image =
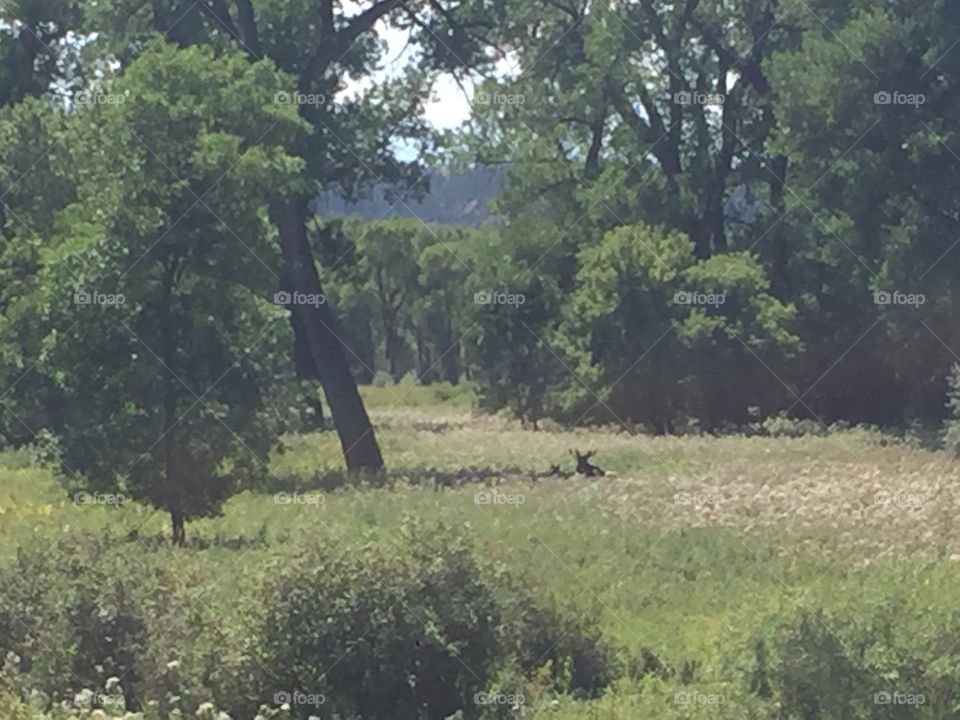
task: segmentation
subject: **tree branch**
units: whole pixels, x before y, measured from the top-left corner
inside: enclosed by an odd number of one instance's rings
[[[260,46],[257,26],[254,11],[250,0],[235,0],[235,4],[237,11],[237,17],[240,29],[243,35],[243,41],[248,50],[258,56],[262,55]]]
[[[342,30],[336,33],[338,46],[344,48],[344,52],[361,35],[368,31],[381,19],[397,8],[403,5],[406,0],[382,0],[359,14]]]

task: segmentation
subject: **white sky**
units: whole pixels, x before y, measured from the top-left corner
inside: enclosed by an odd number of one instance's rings
[[[470,118],[473,86],[469,80],[465,81],[463,90],[451,76],[443,76],[435,83],[431,100],[425,107],[424,116],[435,128],[448,129],[461,125]],[[386,41],[388,48],[385,58],[385,68],[374,77],[380,78],[391,77],[400,73],[404,67],[416,54],[417,48],[407,47],[407,34],[403,31],[387,27],[381,22],[377,28],[378,35]],[[503,60],[496,65],[495,74],[505,76],[515,74],[518,69],[513,61]],[[350,84],[344,92],[348,94],[370,82],[369,81]]]
[[[425,118],[437,128],[447,129],[459,126],[470,117],[470,104],[473,90],[469,83],[465,83],[465,88],[471,95],[469,99],[451,77],[444,76],[435,84],[432,98],[425,108]],[[359,81],[348,83],[342,94],[349,95],[371,85],[373,81],[399,75],[403,68],[416,54],[416,48],[406,47],[406,32],[386,27],[381,22],[377,29],[380,37],[386,41],[388,46],[383,69],[375,75],[373,80],[365,78]]]

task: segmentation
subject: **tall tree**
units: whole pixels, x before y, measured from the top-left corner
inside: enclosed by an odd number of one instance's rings
[[[960,56],[955,45],[960,28],[960,10],[955,3],[926,0],[918,2],[827,4],[815,4],[813,10],[829,24],[829,30],[812,16],[802,49],[778,57],[769,67],[780,125],[771,144],[790,159],[793,183],[808,190],[791,193],[787,200],[806,215],[805,205],[817,214],[795,238],[796,251],[790,269],[799,287],[806,288],[807,325],[845,337],[832,355],[851,349],[847,372],[836,372],[817,389],[836,398],[849,397],[850,388],[864,388],[855,404],[872,409],[876,419],[899,423],[906,415],[935,416],[941,411],[946,376],[960,350],[960,200],[945,179],[960,172]],[[909,300],[923,295],[923,305]],[[860,340],[873,324],[879,327]],[[850,416],[849,406],[838,411]]]
[[[375,178],[412,186],[424,172],[419,163],[398,161],[394,149],[397,138],[407,137],[422,142],[427,132],[419,111],[438,73],[491,63],[485,36],[498,29],[507,3],[474,1],[448,4],[438,0],[380,0],[358,9],[333,1],[238,0],[232,7],[226,2],[199,3],[152,0],[131,15],[127,2],[101,2],[89,12],[91,31],[100,31],[110,50],[122,60],[148,44],[156,31],[179,44],[204,43],[241,46],[252,59],[267,56],[295,79],[283,101],[294,102],[314,131],[297,149],[315,186],[291,198],[278,198],[271,204],[270,215],[279,232],[290,291],[322,297],[323,289],[307,234],[311,198],[319,187],[335,188],[346,194],[355,193],[365,179]],[[295,322],[316,365],[349,469],[378,469],[384,464],[370,423],[345,356],[351,351],[344,343],[331,308],[326,304],[293,307]],[[370,91],[348,102],[337,96],[346,80],[369,77],[383,58],[384,48],[376,29],[387,25],[409,33],[412,45],[420,49],[419,62],[399,81],[375,85]]]
[[[280,430],[279,418],[268,410],[267,399],[290,383],[287,357],[269,349],[289,337],[285,320],[271,301],[270,261],[276,258],[266,211],[269,198],[299,189],[302,163],[287,151],[308,128],[291,107],[276,106],[272,97],[285,81],[268,60],[250,64],[240,53],[214,55],[210,48],[179,49],[165,43],[138,57],[118,80],[101,88],[107,103],[84,106],[70,114],[65,138],[70,173],[78,179],[76,199],[60,211],[44,248],[36,292],[16,309],[25,315],[43,317],[44,341],[35,366],[60,404],[52,426],[58,436],[65,466],[81,476],[91,489],[116,491],[147,501],[170,514],[175,542],[183,543],[187,518],[215,514],[227,496],[266,474],[265,459]],[[252,250],[248,254],[234,251],[238,241]],[[229,216],[235,231],[220,220]]]
[[[594,241],[617,225],[643,221],[681,230],[694,239],[697,257],[747,245],[750,232],[768,218],[765,212],[748,225],[731,222],[736,203],[772,208],[773,218],[782,192],[765,168],[776,166],[782,178],[784,158],[766,154],[765,141],[773,122],[770,89],[763,65],[775,50],[795,43],[795,31],[776,0],[686,0],[675,3],[638,2],[615,4],[583,2],[525,3],[511,26],[521,71],[512,79],[490,81],[484,88],[489,102],[476,105],[476,134],[470,139],[481,158],[515,161],[501,208],[508,217],[522,217],[533,207],[544,209],[563,234],[554,251],[574,255],[579,240]]]

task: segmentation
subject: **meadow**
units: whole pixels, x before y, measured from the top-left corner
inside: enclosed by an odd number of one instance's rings
[[[146,619],[150,648],[136,675],[171,670],[190,675],[175,691],[181,712],[210,712],[242,682],[238,669],[257,662],[258,624],[264,620],[271,583],[327,559],[406,554],[417,537],[459,537],[486,572],[503,573],[561,609],[565,631],[587,622],[610,652],[608,678],[590,692],[567,692],[533,674],[510,679],[511,707],[481,708],[490,717],[594,718],[955,717],[953,694],[960,652],[955,645],[954,599],[959,591],[960,536],[954,521],[959,468],[950,456],[867,429],[840,429],[817,436],[730,435],[650,436],[615,427],[591,430],[527,429],[510,420],[476,413],[467,388],[399,386],[364,389],[390,472],[366,483],[345,483],[333,432],[287,436],[270,461],[271,487],[231,498],[221,516],[189,523],[186,548],[170,547],[166,517],[137,502],[77,504],[26,450],[4,454],[0,468],[0,551],[5,578],[29,586],[50,575],[30,571],[73,541],[96,558],[101,579],[131,577],[124,587]],[[607,475],[591,479],[573,474],[572,449],[591,450]],[[22,680],[8,666],[4,671],[6,717],[38,718],[8,690]],[[27,594],[33,617],[19,617],[23,624],[44,623],[43,601]],[[51,659],[76,651],[49,646]],[[8,586],[3,599],[22,596]]]

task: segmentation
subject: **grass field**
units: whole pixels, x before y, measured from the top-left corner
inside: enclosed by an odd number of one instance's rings
[[[164,586],[158,617],[197,613],[216,627],[224,654],[247,652],[251,635],[245,627],[263,600],[252,589],[289,563],[308,562],[312,551],[347,556],[378,546],[402,546],[409,525],[443,525],[467,536],[481,558],[511,570],[539,594],[552,596],[573,615],[594,619],[627,668],[603,696],[590,700],[530,692],[522,714],[550,718],[777,717],[777,699],[751,693],[748,680],[757,667],[756,644],[803,611],[824,611],[820,622],[840,639],[852,631],[843,618],[868,618],[895,605],[897,616],[889,648],[925,637],[939,649],[927,664],[956,655],[951,643],[933,637],[940,619],[951,617],[960,588],[960,537],[955,520],[958,465],[946,455],[918,449],[864,429],[837,432],[818,438],[635,436],[619,429],[532,432],[504,419],[474,414],[469,393],[439,394],[432,388],[400,387],[364,389],[390,471],[389,483],[315,492],[339,472],[339,448],[332,432],[289,437],[270,464],[279,488],[287,477],[301,478],[298,497],[246,492],[230,500],[222,517],[190,523],[187,549],[172,549],[165,541],[167,517],[129,501],[118,507],[74,504],[47,470],[32,465],[26,452],[4,454],[0,468],[0,550],[4,563],[12,562],[19,548],[51,547],[63,536],[106,528],[118,539],[137,531],[129,552]],[[607,477],[547,476],[551,464],[573,470],[572,449],[593,450]],[[671,673],[637,673],[628,669],[645,654],[655,656]],[[845,648],[859,662],[879,667],[868,648]],[[170,637],[170,658],[180,659],[185,639]],[[888,717],[869,714],[871,698],[863,698],[864,717]],[[701,698],[723,698],[707,708]],[[944,714],[889,717],[954,717]]]

